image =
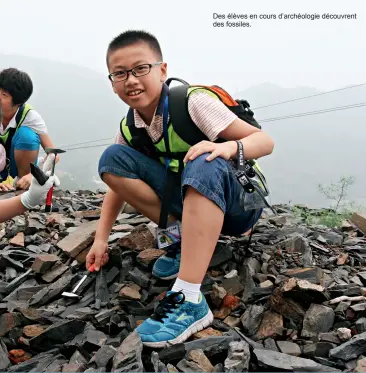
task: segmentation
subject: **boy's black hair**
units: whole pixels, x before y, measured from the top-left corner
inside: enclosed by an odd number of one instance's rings
[[[0,71],[0,89],[4,90],[10,94],[14,105],[21,105],[25,103],[31,96],[33,92],[33,84],[30,76],[26,73],[15,68],[8,68]]]
[[[110,53],[116,51],[117,49],[132,45],[140,42],[144,42],[148,44],[151,49],[155,52],[159,60],[162,61],[163,57],[160,45],[156,37],[150,33],[142,30],[127,30],[116,37],[111,41],[108,47],[106,59],[108,64],[108,60]]]

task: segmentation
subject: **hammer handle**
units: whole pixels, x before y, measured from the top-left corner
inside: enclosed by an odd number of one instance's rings
[[[47,195],[45,208],[45,212],[50,212],[52,208],[52,197],[54,188],[53,184],[52,186],[48,192]]]

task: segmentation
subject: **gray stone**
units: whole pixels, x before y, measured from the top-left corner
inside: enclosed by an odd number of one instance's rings
[[[155,351],[154,350],[151,354],[151,361],[153,365],[154,369],[154,372],[169,372],[169,371],[166,365],[159,360],[159,356],[157,352]]]
[[[278,352],[279,350],[274,339],[270,338],[268,338],[264,340],[264,345],[266,349],[268,349]]]
[[[98,350],[105,344],[107,340],[107,336],[103,332],[96,330],[92,324],[88,323],[85,327],[83,333],[76,335],[74,339],[67,343],[66,346],[75,346],[79,348],[82,348],[90,353]]]
[[[301,350],[299,346],[295,343],[287,341],[277,341],[278,349],[279,347],[280,352],[290,355],[295,356],[300,356],[301,354]]]
[[[62,372],[71,372],[69,373],[78,372],[84,372],[86,365],[85,363],[67,363],[62,365]]]
[[[8,351],[6,346],[2,340],[0,340],[0,370],[6,370],[10,365],[11,367],[11,363],[8,357]]]
[[[343,236],[334,232],[322,232],[322,235],[325,239],[327,244],[328,243],[329,245],[340,246],[341,246],[343,241]]]
[[[87,364],[87,361],[83,355],[82,355],[77,349],[71,357],[69,363],[74,364]]]
[[[97,368],[106,367],[109,362],[113,357],[116,354],[117,350],[113,346],[107,345],[103,345],[95,354],[90,361],[90,363],[95,363],[97,367]]]
[[[232,252],[227,246],[221,245],[219,242],[216,247],[213,255],[210,262],[209,267],[215,267],[226,262],[232,258]]]
[[[244,313],[241,318],[244,333],[250,337],[251,336],[255,335],[260,326],[263,317],[264,311],[264,306],[260,305],[250,305]]]
[[[244,264],[244,266],[248,267],[250,275],[253,276],[259,272],[261,268],[261,264],[258,261],[258,260],[252,257],[245,259]]]
[[[329,357],[340,359],[346,361],[357,358],[360,355],[366,352],[366,332],[353,336],[349,341],[348,341],[336,347],[329,352]]]
[[[228,355],[224,362],[224,366],[225,372],[241,372],[248,371],[249,367],[250,359],[250,351],[249,344],[243,340],[241,341],[234,341],[229,344]]]
[[[324,341],[329,342],[336,344],[340,344],[341,342],[337,334],[338,333],[332,332],[328,332],[330,333],[319,333],[319,337],[318,335],[320,341]]]
[[[328,332],[333,325],[334,320],[335,316],[334,311],[332,308],[317,304],[312,303],[310,306],[305,315],[303,323],[303,328],[300,336],[307,337],[312,337],[316,336],[320,333],[324,332]]]
[[[45,371],[48,366],[56,359],[61,356],[58,351],[58,349],[54,349],[47,352],[41,353],[34,356],[30,359],[13,366],[7,369],[7,371],[12,372],[40,372]]]
[[[129,274],[133,282],[134,282],[138,285],[143,288],[147,288],[149,284],[149,280],[150,281],[148,277],[136,267],[131,271],[130,270]]]
[[[205,372],[214,372],[215,370],[214,366],[211,363],[207,357],[202,350],[193,350],[189,352],[187,357],[189,361],[195,363]]]
[[[46,273],[42,276],[42,280],[48,283],[50,283],[54,281],[57,278],[65,273],[69,268],[61,262],[57,262],[51,269],[51,270]]]
[[[365,317],[361,317],[363,318],[358,319],[355,324],[356,328],[358,332],[358,333],[362,333],[366,331],[366,319]]]
[[[187,359],[182,359],[177,365],[178,369],[183,372],[205,372],[205,370],[196,363],[191,361],[185,360]]]
[[[112,372],[143,372],[144,368],[141,356],[143,347],[141,339],[138,333],[134,331],[125,339],[117,350],[116,354],[113,358]]]
[[[8,284],[7,285],[5,289],[6,294],[11,292],[17,288],[30,277],[33,276],[32,269],[29,269],[24,273],[16,278]]]
[[[313,356],[327,358],[329,355],[329,351],[337,346],[336,344],[328,342],[317,342],[319,343],[309,344],[304,346],[303,349],[303,354],[310,357],[315,357]]]
[[[299,234],[295,233],[290,238],[286,240],[281,243],[281,247],[291,254],[295,252],[300,253],[303,255],[303,262],[304,266],[311,266],[312,264],[313,257],[312,256],[312,251],[310,246],[308,240]]]
[[[293,356],[269,350],[254,349],[253,352],[257,359],[260,368],[279,369],[286,371],[318,372],[341,372],[340,370],[336,369],[323,365],[317,363],[312,360],[307,359]]]
[[[33,307],[38,307],[46,304],[51,301],[55,298],[61,295],[61,294],[70,283],[73,276],[69,275],[70,276],[64,276],[59,279],[55,282],[44,288],[35,294],[29,301],[29,305]]]
[[[229,345],[234,339],[234,337],[230,335],[230,336],[215,337],[211,337],[195,340],[184,344],[186,352],[188,353],[192,350],[197,350],[199,349],[204,351],[207,356],[211,356],[220,352],[228,350]]]
[[[67,342],[73,339],[77,335],[82,332],[85,326],[84,322],[77,320],[67,320],[58,322],[52,325],[48,328],[41,334],[29,340],[31,347],[43,351],[48,350],[56,346]]]

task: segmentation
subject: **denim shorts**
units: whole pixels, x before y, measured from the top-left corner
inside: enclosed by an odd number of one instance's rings
[[[21,126],[15,133],[12,139],[10,153],[11,154],[6,156],[8,156],[10,161],[10,167],[9,172],[10,176],[14,178],[18,176],[18,172],[15,160],[14,150],[26,150],[31,151],[38,150],[40,146],[40,137],[35,131],[28,127]],[[6,179],[9,173],[5,170],[0,175],[0,182],[1,178]]]
[[[216,204],[224,213],[224,221],[222,234],[229,235],[239,235],[245,232],[253,226],[261,216],[262,209],[251,210],[245,211],[240,202],[242,187],[237,180],[234,174],[235,170],[229,162],[219,157],[211,161],[206,161],[208,152],[187,163],[183,172],[181,180],[173,187],[171,211],[176,218],[180,220],[182,215],[184,196],[187,187],[192,187],[204,196]],[[139,179],[145,182],[153,189],[161,200],[163,196],[166,174],[165,166],[156,160],[152,159],[130,147],[125,145],[114,144],[108,147],[103,153],[100,159],[98,173],[103,181],[103,174],[107,173],[126,178]]]

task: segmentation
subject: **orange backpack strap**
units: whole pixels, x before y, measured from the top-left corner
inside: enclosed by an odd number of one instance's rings
[[[221,101],[227,106],[231,107],[235,106],[239,106],[238,102],[226,91],[222,88],[218,86],[214,85],[212,86],[201,86],[206,89],[207,89],[216,94]]]
[[[234,99],[226,90],[216,85],[211,86],[200,86],[216,94],[219,99],[235,114],[241,119],[255,127],[261,129],[260,125],[254,118],[254,112],[250,108],[248,101],[239,99]]]

